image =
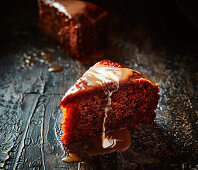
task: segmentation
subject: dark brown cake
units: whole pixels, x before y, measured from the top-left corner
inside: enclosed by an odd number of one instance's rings
[[[82,1],[54,0],[38,0],[39,6],[39,25],[42,31],[46,36],[50,38],[56,42],[60,43],[62,50],[68,54],[66,55],[72,56],[78,58],[90,55],[98,50],[102,48],[106,41],[107,31],[107,13],[99,7],[89,2]]]
[[[64,115],[62,125],[63,132],[62,141],[67,145],[74,142],[89,138],[89,137],[100,133],[104,134],[106,132],[126,127],[130,128],[139,126],[140,124],[145,123],[153,122],[155,115],[154,109],[155,111],[159,98],[159,88],[150,80],[138,72],[114,62],[104,60],[97,63],[92,67],[68,90],[60,104]]]

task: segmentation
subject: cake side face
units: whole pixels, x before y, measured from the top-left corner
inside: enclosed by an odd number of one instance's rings
[[[75,3],[71,4],[70,5],[70,6],[74,6],[78,4],[79,3],[83,3],[84,5],[85,6],[81,5],[81,10],[79,9],[80,12],[72,15],[72,20],[71,18],[69,27],[63,27],[60,31],[60,42],[62,50],[66,52],[69,56],[74,56],[77,58],[88,56],[100,49],[103,48],[106,43],[107,39],[107,12],[103,10],[99,7],[89,2],[79,1],[75,1]],[[68,32],[70,36],[68,38],[64,34]],[[68,12],[72,11],[73,7],[72,9]],[[68,9],[67,5],[65,5],[67,8]]]
[[[140,126],[141,124],[152,123],[155,117],[155,111],[158,101],[159,97],[158,92],[158,87],[149,86],[147,87],[151,90],[149,92],[144,89],[144,85],[148,85],[147,81],[143,80],[140,82],[135,81],[132,83],[124,83],[120,85],[120,89],[116,93],[111,96],[112,102],[111,109],[108,111],[107,116],[105,123],[106,132],[109,131],[119,129],[125,127],[132,128]],[[63,132],[62,140],[66,145],[78,141],[83,140],[100,133],[102,134],[104,116],[105,116],[104,110],[107,105],[107,101],[108,95],[104,94],[105,86],[104,89],[97,89],[97,91],[91,91],[68,104],[62,109],[66,108],[64,115],[65,119],[63,119],[62,126]],[[105,87],[109,90],[109,86],[116,88],[116,86],[112,84],[109,84]],[[132,85],[135,88],[131,88]],[[147,96],[151,96],[147,98]]]
[[[76,141],[85,139],[98,133],[102,133],[103,125],[105,126],[106,131],[114,130],[125,127],[129,127],[129,128],[138,126],[143,123],[153,122],[155,115],[154,109],[155,111],[159,98],[159,87],[139,73],[126,67],[110,61],[102,61],[97,63],[87,71],[67,93],[59,105],[62,107],[64,116],[62,124],[63,133],[62,140],[66,145]],[[105,108],[109,107],[105,123],[104,124]],[[109,96],[112,105],[108,106],[109,100]]]
[[[103,47],[106,41],[107,37],[107,12],[103,10],[99,7],[89,2],[81,1],[54,0],[38,0],[39,6],[39,26],[44,34],[48,37],[55,41],[59,43],[63,51],[67,53],[67,55],[72,56],[79,58],[86,55],[90,55],[99,49]]]

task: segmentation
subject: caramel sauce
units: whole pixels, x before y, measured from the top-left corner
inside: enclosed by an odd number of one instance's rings
[[[102,145],[102,141],[101,134],[90,138],[87,140],[90,144],[91,145],[87,147],[86,154],[89,156],[100,155],[117,151],[125,151],[130,146],[131,142],[131,136],[129,132],[126,128],[122,129],[121,129],[108,132],[105,133],[106,138],[107,138],[110,140],[116,141],[111,146],[104,148]],[[78,153],[73,153],[71,149],[69,148],[68,147],[69,153],[69,155],[64,158],[63,159],[64,162],[68,163],[81,161],[82,160]],[[72,148],[72,143],[70,147]]]
[[[63,71],[63,67],[56,65],[51,67],[47,70],[50,72],[59,72]]]
[[[81,161],[81,160],[80,156],[76,153],[68,153],[70,154],[66,157],[62,159],[63,161],[68,163],[77,162]]]
[[[99,154],[110,153],[116,151],[124,151],[130,146],[131,142],[131,137],[129,131],[125,128],[126,129],[121,129],[113,131],[112,131],[105,133],[106,138],[110,139],[108,140],[112,140],[117,141],[113,144],[115,145],[111,145],[108,147],[104,148],[102,145],[102,141],[101,136],[96,136],[89,139],[93,145],[93,147],[92,148],[88,148],[87,153],[90,155],[95,155]]]

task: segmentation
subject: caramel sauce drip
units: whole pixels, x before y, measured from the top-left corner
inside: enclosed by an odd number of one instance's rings
[[[53,66],[48,69],[49,72],[59,72],[63,71],[63,67],[56,65],[57,66]]]
[[[66,157],[62,159],[63,161],[68,163],[77,162],[81,161],[81,160],[80,156],[76,153],[68,153],[70,154]]]
[[[131,136],[129,132],[126,128],[122,129],[121,129],[108,132],[105,133],[106,137],[107,138],[116,141],[114,144],[106,148],[103,148],[102,143],[101,134],[90,138],[87,141],[92,144],[87,148],[86,153],[87,155],[92,156],[96,155],[100,155],[117,151],[125,151],[130,146],[131,142]],[[64,162],[69,163],[74,162],[78,162],[82,160],[78,153],[74,153],[68,147],[69,153],[69,155],[64,158],[63,159]]]

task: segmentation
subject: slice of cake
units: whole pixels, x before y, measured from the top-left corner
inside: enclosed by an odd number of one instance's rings
[[[59,43],[63,51],[65,51],[69,56],[73,56],[77,58],[83,57],[89,55],[96,52],[97,50],[102,48],[106,41],[107,23],[107,12],[103,10],[99,7],[89,2],[72,0],[38,0],[39,6],[39,25],[42,31],[46,36]]]
[[[127,127],[127,128],[136,127],[143,123],[149,123],[154,121],[155,115],[154,109],[155,111],[159,98],[159,87],[149,79],[138,72],[114,62],[104,60],[97,63],[87,71],[84,74],[76,83],[76,84],[69,89],[62,100],[60,104],[64,114],[62,124],[63,133],[62,142],[67,145],[74,142],[86,139],[92,136],[100,133],[103,139],[104,148],[112,145],[114,141],[106,140],[105,136],[105,132],[122,128]]]

